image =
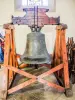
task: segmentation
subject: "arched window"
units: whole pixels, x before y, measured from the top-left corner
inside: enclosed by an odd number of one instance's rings
[[[22,0],[22,5],[24,6],[28,6],[26,5],[31,6],[35,6],[33,5],[38,6],[48,6],[48,0]]]
[[[23,10],[23,8],[31,8],[35,6],[38,6],[40,8],[46,8],[50,10],[51,11],[55,11],[55,6],[56,8],[55,4],[56,6],[55,1],[56,0],[16,0],[16,9],[19,10]]]

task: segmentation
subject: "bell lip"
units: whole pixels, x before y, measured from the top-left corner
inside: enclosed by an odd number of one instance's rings
[[[43,56],[40,57],[40,55],[36,57],[34,56],[35,57],[31,56],[27,57],[29,56],[21,56],[20,59],[25,59],[23,58],[28,59],[40,59],[38,58],[43,59],[49,59],[47,57]]]
[[[20,58],[20,60],[22,63],[29,64],[51,64],[52,62],[52,56],[48,55],[47,57],[45,56],[41,56],[41,58],[39,56],[38,58],[36,57],[33,58],[32,56],[30,57],[27,56],[28,60],[27,59],[23,59],[27,57],[22,55]],[[38,59],[40,58],[41,59],[39,63]],[[33,60],[35,61],[31,61],[31,59]],[[37,61],[34,60],[35,58],[36,60]]]
[[[30,60],[28,59],[29,60],[21,59],[20,57],[20,61],[23,63],[28,64],[51,64],[52,62],[52,60],[46,59],[40,60],[40,61],[32,59],[34,60],[32,62],[30,58]]]
[[[22,63],[27,64],[47,64],[51,65],[51,62],[38,62],[40,63],[36,62],[37,63],[30,62],[22,61]]]

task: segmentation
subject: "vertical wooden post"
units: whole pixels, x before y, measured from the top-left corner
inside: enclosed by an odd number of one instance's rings
[[[64,70],[64,78],[65,86],[66,90],[68,88],[70,88],[70,84],[69,75],[68,63],[67,50],[66,46],[65,33],[66,29],[62,29],[62,50],[63,58]]]
[[[12,50],[12,34],[10,32],[10,52],[9,61],[9,65],[12,66],[13,62],[12,55],[13,57]],[[9,73],[9,88],[11,84],[13,79],[13,71],[10,70]],[[9,29],[10,31],[12,30],[10,29]]]
[[[10,30],[6,29],[5,31],[6,33],[5,38],[4,51],[4,67],[5,65],[4,70],[4,83],[2,84],[6,84],[4,86],[4,88],[2,92],[3,94],[2,93],[3,97],[1,97],[5,100],[7,96],[8,84],[8,69],[5,67],[7,67],[9,63],[9,59],[10,45]]]

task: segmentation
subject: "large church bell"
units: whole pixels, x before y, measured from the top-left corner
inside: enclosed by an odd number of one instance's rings
[[[30,27],[32,32],[27,35],[27,41],[25,51],[23,55],[21,57],[21,61],[26,64],[46,64],[44,63],[50,64],[51,62],[51,58],[47,51],[45,41],[45,35],[40,32],[40,31],[42,27],[39,27],[38,22],[39,24],[38,19],[38,6],[36,9],[34,6],[34,17],[33,15],[34,19],[34,23],[33,26]]]
[[[27,41],[25,51],[23,55],[21,57],[21,61],[26,64],[46,64],[44,63],[49,64],[51,63],[51,58],[47,51],[45,41],[45,35],[40,32],[40,28],[31,28],[32,32],[27,35]]]

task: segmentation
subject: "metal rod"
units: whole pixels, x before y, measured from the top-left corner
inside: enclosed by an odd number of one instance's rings
[[[34,28],[35,26],[35,5],[34,7]]]
[[[38,26],[38,5],[37,7],[37,28]]]

